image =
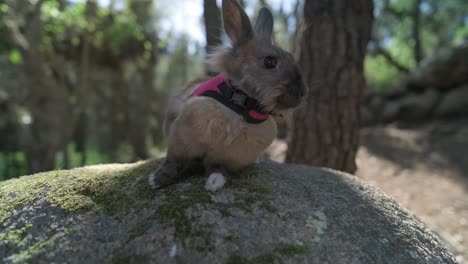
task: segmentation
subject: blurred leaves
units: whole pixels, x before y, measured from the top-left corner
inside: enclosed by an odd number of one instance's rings
[[[369,46],[370,53],[366,60],[366,75],[371,89],[380,90],[394,88],[405,75],[403,68],[412,69],[417,66],[415,59],[415,50],[416,42],[414,32],[415,20],[414,16],[415,0],[375,0],[375,20],[372,41]],[[468,38],[468,0],[452,0],[448,1],[436,0],[422,0],[419,7],[421,14],[421,22],[419,26],[423,57],[429,57],[440,48],[457,44]]]
[[[23,61],[23,59],[21,53],[16,49],[14,49],[9,52],[9,56],[8,56],[11,63],[15,65],[21,64]]]
[[[7,12],[9,8],[8,5],[4,4],[0,4],[0,13],[5,13]]]
[[[10,68],[9,75],[2,79],[0,90],[12,95],[8,101],[0,102],[0,113],[13,117],[8,124],[0,127],[0,152],[21,152],[25,154],[29,172],[42,171],[56,168],[57,164],[66,168],[71,164],[67,150],[70,144],[75,144],[78,151],[83,155],[81,163],[86,164],[88,142],[94,142],[94,147],[109,156],[115,161],[128,161],[148,157],[149,135],[154,134],[152,124],[160,124],[162,115],[153,114],[161,112],[168,89],[157,91],[161,101],[155,101],[156,85],[156,70],[160,51],[152,1],[129,2],[121,8],[107,7],[98,4],[96,0],[79,1],[49,0],[30,1],[26,0],[0,0],[0,32],[5,38],[0,38],[0,69]],[[30,122],[24,122],[14,114],[19,113],[19,109],[28,115]],[[122,145],[131,147],[133,151],[126,151],[126,158],[119,154]],[[4,54],[7,61],[2,60]],[[3,109],[9,109],[5,114]]]

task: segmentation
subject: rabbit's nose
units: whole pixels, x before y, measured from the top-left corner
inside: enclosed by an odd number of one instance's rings
[[[302,75],[297,71],[293,79],[292,84],[290,87],[289,91],[288,91],[291,96],[300,97],[302,97],[306,95],[305,86],[302,77]]]
[[[305,95],[305,91],[303,87],[304,86],[299,83],[297,84],[296,84],[290,88],[289,93],[291,96],[298,97],[303,97]]]

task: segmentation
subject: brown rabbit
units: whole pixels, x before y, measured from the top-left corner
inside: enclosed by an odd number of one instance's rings
[[[242,168],[256,161],[260,154],[269,146],[276,136],[277,129],[272,115],[298,106],[305,94],[304,84],[298,67],[289,53],[274,45],[272,40],[273,26],[273,16],[267,8],[261,8],[256,25],[252,28],[249,18],[236,0],[222,0],[222,9],[225,30],[232,43],[232,48],[219,48],[209,56],[208,64],[213,71],[220,72],[220,75],[206,81],[200,81],[190,84],[177,96],[173,98],[167,113],[165,129],[168,137],[168,152],[165,161],[150,177],[149,182],[153,187],[160,187],[173,183],[190,169],[195,164],[199,163],[203,165],[208,178],[205,188],[210,191],[217,191],[224,186],[228,173]]]

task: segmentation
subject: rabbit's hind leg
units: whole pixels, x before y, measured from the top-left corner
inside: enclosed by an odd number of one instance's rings
[[[227,180],[228,175],[228,171],[226,170],[224,166],[217,164],[207,164],[205,161],[205,168],[206,174],[208,177],[205,185],[205,189],[209,191],[214,192],[221,190],[224,186]]]
[[[151,174],[149,178],[149,184],[154,188],[158,188],[166,186],[175,183],[179,179],[187,177],[193,175],[201,173],[204,171],[203,164],[200,159],[190,159],[176,158],[172,156],[168,156],[163,162],[158,169]]]

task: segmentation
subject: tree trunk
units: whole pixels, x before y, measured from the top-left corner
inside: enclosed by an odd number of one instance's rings
[[[24,59],[22,66],[30,87],[34,87],[34,89],[29,89],[28,98],[25,103],[31,114],[32,119],[31,130],[31,136],[26,149],[26,157],[28,164],[29,173],[48,171],[54,169],[56,153],[64,148],[69,141],[74,125],[74,106],[69,100],[71,89],[68,89],[63,78],[63,72],[67,65],[47,47],[41,46],[43,34],[43,26],[41,18],[41,9],[45,0],[38,0],[33,7],[34,10],[27,22],[26,31],[23,35],[19,30],[12,29],[7,36],[15,36],[11,42],[21,51]],[[60,68],[62,71],[53,71]],[[58,72],[56,77],[53,72]]]
[[[239,0],[239,4],[243,7],[245,8],[246,4],[245,5],[245,0]]]
[[[150,131],[150,126],[152,118],[152,106],[155,96],[155,77],[158,55],[158,41],[154,27],[154,5],[152,0],[146,0],[144,1],[136,1],[132,2],[132,10],[138,18],[138,25],[144,29],[145,39],[145,43],[151,43],[151,47],[146,50],[147,54],[140,63],[138,67],[138,72],[134,85],[130,91],[131,96],[129,114],[128,112],[130,127],[128,135],[131,144],[133,148],[133,160],[149,159],[149,153],[147,141]]]
[[[126,141],[127,137],[127,133],[129,130],[128,116],[129,108],[128,87],[126,87],[125,81],[122,70],[119,67],[114,73],[119,75],[112,78],[113,87],[112,98],[110,101],[110,108],[111,118],[110,123],[111,127],[110,144],[111,157],[112,161],[122,162],[122,160],[118,160],[118,151],[122,143]]]
[[[73,140],[75,144],[75,148],[76,152],[80,153],[81,158],[80,162],[80,166],[84,166],[86,163],[86,147],[88,132],[87,134],[88,124],[88,117],[85,111],[84,111],[80,113],[80,114],[77,121],[76,126],[74,131]]]
[[[422,61],[423,57],[423,52],[421,38],[421,0],[414,0],[413,17],[413,26],[412,31],[414,43],[414,54],[415,62],[418,64]]]
[[[207,46],[206,48],[209,53],[210,49],[221,44],[221,22],[220,11],[218,6],[216,0],[204,0],[204,16],[206,35]]]
[[[221,40],[221,20],[220,11],[216,0],[204,0],[204,14],[205,28],[207,45],[206,46],[206,52],[208,53],[213,50],[213,48],[220,45],[222,41]],[[206,70],[207,74],[212,75],[216,73],[210,72],[207,67]]]
[[[366,85],[363,73],[363,67],[367,44],[370,38],[373,18],[373,0],[356,0],[352,1],[342,0],[311,0],[305,1],[304,12],[304,22],[297,52],[305,81],[309,88],[309,94],[302,109],[295,112],[293,120],[293,132],[287,155],[287,161],[331,168],[353,173],[356,169],[355,158],[359,142],[360,104],[361,94]]]
[[[69,154],[68,145],[64,146],[64,147],[62,151],[63,153],[63,169],[68,169],[72,168],[70,166],[70,158]]]
[[[133,160],[149,159],[149,153],[147,144],[147,140],[150,130],[150,123],[152,112],[152,107],[151,106],[154,101],[154,75],[156,64],[155,58],[153,58],[149,61],[147,61],[145,67],[140,68],[140,73],[141,79],[138,87],[134,87],[133,92],[137,94],[137,100],[131,102],[132,106],[128,115],[132,117],[130,120],[131,128],[129,131],[129,138],[133,148],[134,154]],[[152,41],[156,45],[156,41]]]
[[[303,31],[301,30],[303,23],[303,19],[300,15],[300,12],[301,0],[296,0],[295,6],[294,9],[294,18],[296,22],[296,27],[293,38],[292,43],[292,53],[294,54],[296,53],[299,39],[299,33]]]

